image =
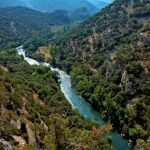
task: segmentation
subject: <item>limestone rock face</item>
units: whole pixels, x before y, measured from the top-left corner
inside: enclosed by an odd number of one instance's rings
[[[23,146],[27,143],[26,142],[21,136],[14,136],[16,135],[12,136],[15,141],[21,146]]]
[[[124,71],[122,75],[121,82],[122,83],[124,84],[125,83],[128,81],[127,76],[127,71]]]
[[[0,150],[12,150],[12,147],[9,142],[5,141],[4,139],[0,139]]]
[[[21,122],[19,120],[15,120],[11,119],[10,123],[14,126],[19,130],[20,130],[21,126]]]

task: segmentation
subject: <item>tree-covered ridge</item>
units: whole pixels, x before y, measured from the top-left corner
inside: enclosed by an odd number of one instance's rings
[[[64,9],[68,11],[69,12],[74,11],[76,9],[84,7],[87,9],[89,14],[92,14],[98,12],[100,8],[101,8],[107,5],[109,3],[106,3],[99,1],[99,7],[96,6],[92,3],[87,0],[55,0],[35,0],[11,0],[11,2],[8,0],[1,0],[0,3],[0,7],[9,7],[18,6],[22,6],[39,11],[44,12],[50,12],[50,13],[57,10]]]
[[[0,21],[1,19],[0,26],[0,42],[1,46],[3,46],[9,43],[10,46],[11,44],[11,42],[24,41],[28,36],[28,38],[32,36],[32,34],[43,33],[51,32],[51,28],[52,26],[69,24],[71,21],[66,11],[64,10],[59,10],[52,13],[43,13],[30,9],[23,7],[11,7],[9,8],[1,8],[0,11]]]
[[[114,50],[115,52],[116,47],[120,45],[121,44],[126,44],[128,41],[128,36],[129,36],[133,33],[138,31],[143,25],[146,22],[150,19],[150,15],[149,8],[150,2],[146,0],[141,1],[139,0],[135,1],[127,0],[116,0],[116,1],[107,7],[105,8],[99,13],[91,17],[86,21],[75,28],[61,37],[58,38],[58,43],[56,38],[55,40],[55,44],[56,42],[61,48],[61,56],[59,57],[66,59],[66,57],[71,60],[72,59],[82,61],[84,64],[84,61],[94,67],[98,68],[104,60],[98,59],[102,55],[106,55],[105,51],[106,52],[109,53],[113,53]],[[147,14],[143,13],[143,16],[141,16],[142,9],[143,11],[147,10]],[[69,56],[68,58],[68,54],[69,52]],[[135,15],[136,12],[136,17]]]
[[[96,73],[85,65],[81,66],[81,65],[77,63],[71,66],[71,75],[74,86],[82,96],[88,100],[94,108],[102,113],[104,118],[112,121],[115,127],[120,130],[121,133],[135,142],[137,138],[138,139],[147,139],[150,135],[150,126],[149,128],[150,120],[150,115],[149,111],[150,105],[150,99],[149,95],[150,91],[149,86],[150,88],[150,67],[149,69],[150,64],[149,55],[150,45],[148,41],[150,40],[149,35],[150,24],[148,23],[145,27],[136,34],[131,37],[133,43],[128,44],[123,46],[124,47],[119,47],[115,55],[111,57],[111,59],[104,62]]]
[[[25,150],[34,150],[38,149],[57,150],[71,150],[78,149],[89,150],[94,149],[98,150],[105,149],[112,149],[110,145],[111,139],[106,136],[111,126],[110,125],[106,125],[101,128],[94,127],[95,124],[81,117],[76,111],[72,109],[70,105],[67,101],[62,93],[58,84],[56,74],[47,67],[37,66],[31,66],[24,61],[22,59],[20,56],[15,56],[15,50],[14,49],[10,50],[1,51],[0,56],[0,149],[7,149],[11,150],[11,148],[18,150],[22,149]]]

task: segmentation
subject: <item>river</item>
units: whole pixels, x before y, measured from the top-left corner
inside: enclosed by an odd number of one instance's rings
[[[76,91],[72,88],[71,83],[70,76],[65,72],[57,68],[53,68],[49,63],[40,63],[37,61],[31,58],[26,57],[25,52],[25,51],[22,46],[16,48],[19,55],[22,55],[25,61],[26,61],[31,65],[41,65],[48,66],[50,67],[52,71],[56,71],[59,75],[60,79],[60,86],[62,91],[66,98],[72,106],[73,108],[78,110],[80,113],[80,114],[89,119],[96,122],[100,125],[102,125],[106,123],[101,117],[101,114],[93,109],[89,103],[78,95]],[[128,150],[132,149],[129,147],[128,141],[122,138],[121,135],[117,132],[111,132],[112,139],[112,143],[113,147],[117,150]]]

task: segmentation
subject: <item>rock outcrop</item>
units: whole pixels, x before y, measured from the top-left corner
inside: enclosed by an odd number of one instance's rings
[[[3,140],[5,139],[0,139],[0,150],[12,150],[12,148],[11,144],[7,141]]]

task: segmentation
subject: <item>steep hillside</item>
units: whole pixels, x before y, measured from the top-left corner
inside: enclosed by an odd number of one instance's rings
[[[90,18],[86,21],[64,35],[55,39],[51,44],[55,44],[55,47],[52,49],[53,59],[52,63],[63,68],[71,74],[72,81],[74,86],[81,96],[88,100],[95,109],[102,112],[104,119],[111,121],[118,130],[135,144],[137,142],[136,148],[143,148],[148,149],[148,144],[142,140],[146,141],[150,135],[150,114],[149,110],[150,106],[150,88],[149,90],[150,84],[150,61],[149,57],[150,49],[150,2],[146,0],[116,0],[116,1],[104,9],[99,13]]]
[[[90,122],[90,121],[80,117],[80,116],[76,111],[72,110],[71,105],[67,101],[64,96],[61,92],[60,88],[57,82],[57,78],[55,73],[51,71],[49,67],[35,66],[31,66],[21,59],[23,58],[16,55],[15,49],[6,50],[0,51],[0,149],[3,150],[35,150],[39,149],[56,150],[72,150],[76,149],[89,150],[94,149],[98,150],[105,149],[112,150],[110,144],[110,140],[107,135],[110,125],[106,125],[101,128],[94,127],[95,124]],[[101,135],[96,133],[101,133]]]
[[[81,65],[80,61],[75,63],[71,65],[71,69],[70,73],[72,78],[73,85],[82,96],[89,101],[94,108],[99,111],[102,112],[104,119],[110,120],[119,131],[125,136],[133,141],[133,144],[138,139],[147,139],[150,135],[149,133],[150,129],[149,125],[150,119],[150,114],[149,109],[150,105],[149,101],[150,101],[150,88],[150,61],[149,57],[150,49],[150,32],[150,23],[149,23],[141,30],[140,30],[134,35],[130,37],[131,43],[127,44],[118,47],[115,54],[111,55],[111,58],[109,58],[102,56],[101,57],[104,61],[98,69],[92,67],[85,63]],[[67,70],[69,65],[65,65]]]
[[[142,27],[144,23],[148,21],[150,19],[149,14],[149,4],[150,2],[144,1],[140,2],[140,0],[133,3],[129,1],[122,1],[118,0],[104,9],[99,13],[89,19],[83,23],[73,30],[72,30],[65,35],[62,36],[62,38],[58,38],[58,44],[61,48],[61,52],[65,54],[62,55],[65,57],[70,53],[76,61],[77,59],[81,60],[82,62],[87,61],[85,62],[95,67],[99,67],[101,63],[99,61],[99,64],[95,64],[95,60],[97,63],[97,57],[100,57],[101,53],[105,52],[112,53],[115,49],[115,47],[121,44],[127,44],[128,40],[128,37]],[[64,53],[62,50],[63,46],[65,48]]]
[[[45,32],[50,29],[51,26],[58,25],[66,24],[70,23],[70,20],[68,16],[66,11],[62,10],[59,10],[54,12],[50,14],[46,13],[43,13],[36,11],[23,7],[12,7],[8,8],[1,8],[0,11],[0,21],[1,19],[0,26],[0,42],[1,46],[6,44],[11,41],[23,40],[24,38],[29,37],[33,34],[41,32]]]

